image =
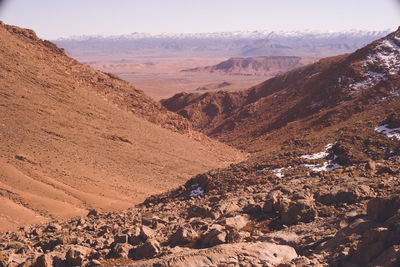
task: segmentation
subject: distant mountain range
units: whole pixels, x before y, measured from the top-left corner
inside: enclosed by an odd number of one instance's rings
[[[67,53],[73,56],[108,55],[118,55],[141,56],[145,55],[152,56],[217,56],[221,57],[246,56],[327,56],[352,52],[379,38],[388,34],[391,30],[381,31],[361,31],[354,30],[341,32],[325,32],[303,31],[286,32],[254,31],[186,34],[156,34],[136,33],[118,36],[80,36],[55,40],[56,44],[66,49]]]

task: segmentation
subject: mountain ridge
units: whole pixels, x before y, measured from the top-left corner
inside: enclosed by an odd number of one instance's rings
[[[276,56],[264,57],[258,56],[260,57],[246,57],[248,58],[234,57],[230,58],[215,65],[182,70],[181,72],[197,72],[218,73],[222,73],[232,75],[252,75],[273,76],[281,72],[285,72],[289,70],[304,65],[300,63],[301,59],[300,57],[290,56],[282,57],[284,56]]]
[[[385,37],[373,42],[351,54],[322,59],[316,63],[299,68],[277,76],[249,89],[236,92],[226,92],[222,91],[203,94],[192,94],[182,93],[166,100],[162,100],[163,105],[189,119],[194,127],[213,137],[220,138],[228,143],[235,142],[235,133],[245,139],[247,135],[257,137],[271,130],[280,128],[292,121],[310,116],[322,109],[332,109],[331,117],[337,112],[344,118],[352,112],[347,109],[356,110],[355,106],[346,108],[342,111],[334,111],[339,105],[347,106],[346,102],[357,102],[356,98],[365,101],[373,102],[387,99],[398,94],[397,90],[398,82],[397,75],[400,58],[397,44],[399,40],[400,31],[398,30]],[[244,142],[242,148],[247,146],[249,142]],[[278,105],[284,102],[286,103],[285,107]]]
[[[189,55],[199,57],[272,56],[331,56],[351,52],[367,44],[376,39],[388,34],[388,31],[356,32],[334,33],[325,33],[321,34],[315,33],[282,34],[274,32],[263,32],[250,33],[242,35],[238,33],[226,33],[210,35],[205,34],[191,35],[157,35],[135,34],[133,36],[99,37],[87,37],[55,40],[54,42],[61,47],[65,48],[67,52],[73,56],[85,61],[92,55],[103,56],[117,55],[122,58],[130,56],[141,56],[182,57]]]

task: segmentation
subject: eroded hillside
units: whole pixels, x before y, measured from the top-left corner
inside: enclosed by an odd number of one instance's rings
[[[177,186],[193,175],[211,168],[221,167],[242,158],[242,154],[234,149],[214,141],[203,135],[191,130],[186,119],[167,110],[137,89],[113,75],[96,71],[65,55],[63,51],[50,42],[40,40],[33,31],[1,24],[0,29],[0,196],[0,231],[21,225],[86,214],[88,209],[93,208],[108,210],[117,210],[129,207],[141,201],[151,194],[164,191]]]

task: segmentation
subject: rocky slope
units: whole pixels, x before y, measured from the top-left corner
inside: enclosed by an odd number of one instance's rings
[[[113,213],[100,213],[94,210],[83,216],[66,221],[21,228],[17,231],[0,235],[0,266],[15,266],[23,264],[29,266],[115,266],[205,266],[257,264],[264,266],[396,266],[400,263],[399,192],[400,134],[399,108],[390,115],[360,120],[352,126],[342,128],[324,138],[316,136],[293,143],[288,143],[279,150],[232,165],[228,168],[210,171],[193,177],[184,186],[157,196],[150,197],[142,204],[123,212]]]
[[[0,23],[0,231],[14,229],[21,225],[86,214],[88,209],[120,210],[144,200],[147,196],[179,185],[195,174],[214,168],[225,166],[244,157],[241,153],[191,130],[187,121],[179,115],[172,113],[131,85],[110,74],[98,72],[65,55],[63,50],[50,42],[40,40],[32,31]]]
[[[244,91],[232,92],[219,91],[214,93],[198,94],[180,93],[169,99],[162,101],[163,105],[169,109],[187,118],[195,128],[208,135],[238,147],[252,151],[270,143],[264,141],[276,132],[282,131],[278,135],[290,138],[290,134],[297,131],[319,130],[324,127],[345,121],[354,114],[383,104],[397,97],[399,93],[400,39],[400,29],[395,32],[364,47],[351,54],[322,59],[318,62],[277,76],[259,85]]]
[[[300,57],[292,56],[273,56],[269,57],[259,56],[261,57],[256,57],[238,58],[240,57],[231,58],[227,60],[212,66],[200,67],[195,68],[191,69],[182,70],[182,72],[196,72],[219,73],[233,75],[251,75],[274,76],[281,72],[286,72],[297,67],[302,66]]]

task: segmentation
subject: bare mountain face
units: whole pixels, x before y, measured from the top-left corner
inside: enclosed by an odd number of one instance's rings
[[[169,109],[189,119],[193,126],[206,134],[242,148],[251,150],[259,147],[261,140],[265,140],[273,131],[279,131],[293,122],[301,121],[301,130],[318,128],[335,124],[348,119],[356,113],[373,108],[389,101],[397,99],[399,92],[399,69],[400,63],[399,46],[400,30],[397,31],[364,47],[351,54],[322,59],[317,63],[299,68],[278,76],[247,90],[235,92],[220,91],[215,93],[197,94],[180,93],[169,99],[162,101],[163,105]]]
[[[151,194],[164,191],[179,185],[195,174],[212,168],[221,167],[242,158],[241,153],[190,129],[187,120],[169,111],[128,83],[111,74],[96,71],[65,55],[63,50],[50,42],[40,40],[32,31],[0,23],[0,30],[0,194],[0,230],[14,229],[20,225],[42,222],[57,218],[67,218],[88,213],[87,209],[121,210],[141,201]]]
[[[195,68],[191,69],[182,70],[182,72],[197,72],[216,73],[220,73],[234,75],[257,75],[268,76],[272,77],[281,72],[285,72],[297,67],[302,66],[300,57],[294,57],[296,56],[289,57],[277,56],[265,57],[257,57],[237,58],[239,57],[232,58],[212,66],[200,67]]]
[[[118,55],[122,58],[135,56],[192,57],[212,57],[263,56],[313,56],[320,57],[352,52],[376,39],[387,35],[390,31],[354,31],[330,33],[306,32],[255,32],[208,33],[192,34],[172,34],[154,35],[135,33],[130,35],[106,37],[96,36],[86,36],[55,40],[54,42],[65,49],[72,56],[86,60],[93,57],[104,56],[108,57]]]

